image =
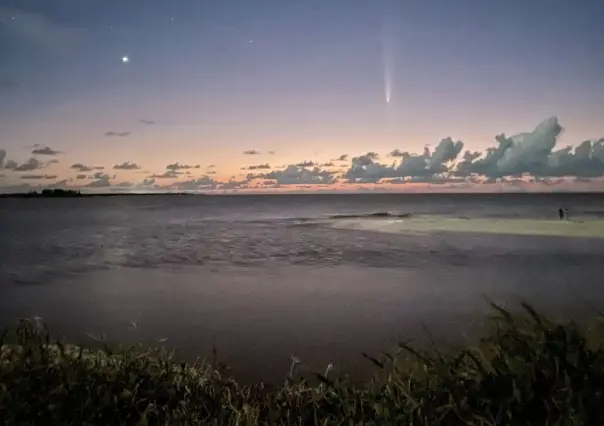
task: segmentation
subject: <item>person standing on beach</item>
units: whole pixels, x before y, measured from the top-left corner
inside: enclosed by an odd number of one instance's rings
[[[562,220],[564,219],[565,212],[564,211],[562,208],[559,208],[559,219]]]

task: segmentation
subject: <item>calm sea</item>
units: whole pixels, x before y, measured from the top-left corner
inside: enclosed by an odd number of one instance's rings
[[[0,199],[0,324],[9,324],[23,316],[41,316],[54,332],[81,341],[86,333],[103,334],[111,341],[154,343],[176,348],[181,357],[206,356],[216,346],[219,359],[232,366],[236,374],[252,379],[269,379],[284,376],[293,354],[311,368],[323,369],[331,361],[339,370],[356,371],[363,362],[361,352],[377,353],[393,348],[397,341],[425,336],[425,327],[438,339],[448,341],[464,338],[488,312],[486,299],[509,304],[525,298],[553,314],[583,315],[589,304],[603,307],[604,239],[431,232],[408,234],[391,234],[335,229],[328,224],[344,215],[360,216],[384,212],[438,217],[548,219],[557,220],[558,207],[568,207],[573,218],[604,221],[604,196],[563,194],[431,195],[356,194],[350,195],[182,196],[130,196],[66,199]]]

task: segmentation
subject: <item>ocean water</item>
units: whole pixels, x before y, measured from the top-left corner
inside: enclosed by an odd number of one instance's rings
[[[215,347],[219,358],[243,378],[271,380],[284,376],[293,354],[311,369],[324,369],[329,362],[342,371],[361,374],[364,364],[361,352],[377,353],[394,348],[398,341],[431,337],[446,343],[473,338],[488,309],[487,299],[511,305],[525,299],[553,315],[585,316],[590,306],[603,307],[604,240],[599,233],[574,235],[573,227],[587,223],[595,230],[604,222],[604,199],[601,195],[565,194],[421,195],[366,194],[330,195],[202,196],[130,196],[69,199],[0,199],[0,324],[7,325],[24,316],[41,316],[54,332],[84,342],[86,333],[103,334],[109,341],[163,344],[184,358],[209,355]],[[531,235],[531,223],[556,227],[555,235]],[[375,232],[378,222],[401,223],[402,232]],[[559,207],[569,208],[572,223],[561,223],[557,217]],[[350,220],[370,225],[359,227],[341,226]],[[465,223],[461,229],[451,229],[455,220]]]

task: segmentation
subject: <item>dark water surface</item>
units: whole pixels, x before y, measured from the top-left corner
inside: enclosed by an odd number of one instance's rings
[[[215,344],[222,360],[232,365],[236,373],[251,379],[270,379],[284,375],[293,354],[313,368],[323,368],[330,362],[344,370],[357,369],[363,351],[373,353],[390,348],[401,339],[425,336],[424,326],[438,339],[453,340],[472,329],[472,321],[482,319],[487,309],[485,297],[501,303],[528,298],[539,307],[558,314],[580,315],[586,311],[586,302],[603,307],[604,241],[600,239],[440,233],[397,235],[335,229],[314,221],[340,215],[364,215],[378,212],[472,218],[556,218],[558,207],[569,207],[573,216],[591,220],[604,220],[604,196],[563,194],[553,195],[363,195],[349,195],[195,196],[136,196],[66,199],[0,199],[0,324],[8,324],[21,316],[41,316],[53,330],[75,339],[87,333],[104,333],[110,340],[152,343],[161,338],[184,357],[207,355]]]

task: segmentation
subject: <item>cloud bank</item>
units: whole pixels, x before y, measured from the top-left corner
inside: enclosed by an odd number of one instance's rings
[[[433,151],[426,147],[422,154],[414,154],[398,149],[391,151],[387,156],[396,159],[390,164],[379,163],[377,154],[372,152],[352,158],[352,164],[343,176],[351,183],[376,183],[390,179],[393,183],[412,182],[459,182],[460,178],[475,182],[478,177],[490,180],[501,178],[516,178],[528,175],[539,178],[556,177],[567,177],[592,178],[604,176],[604,138],[597,141],[584,141],[575,148],[567,147],[558,150],[554,149],[563,130],[555,116],[542,121],[533,131],[507,137],[504,133],[495,137],[496,145],[488,148],[484,153],[468,151],[461,153],[465,144],[461,141],[453,141],[450,137],[441,140]]]
[[[493,144],[482,152],[465,149],[465,143],[447,136],[432,148],[425,147],[421,153],[414,153],[399,148],[393,149],[381,156],[374,150],[351,158],[346,153],[327,163],[305,160],[293,164],[274,167],[267,163],[252,164],[240,168],[250,173],[232,176],[227,180],[217,179],[214,164],[203,167],[206,172],[202,177],[193,174],[203,166],[176,162],[167,164],[164,171],[149,175],[144,181],[112,184],[113,178],[101,171],[105,167],[74,163],[69,168],[78,173],[71,182],[80,181],[93,180],[80,188],[129,188],[178,191],[256,189],[282,187],[312,188],[316,185],[331,185],[335,189],[355,188],[356,184],[381,185],[400,185],[415,183],[467,188],[495,182],[515,190],[522,190],[531,184],[553,186],[572,183],[604,182],[604,138],[583,141],[573,146],[557,147],[563,129],[555,116],[542,121],[531,131],[509,136],[503,133],[495,136]],[[22,180],[55,179],[55,174],[29,173],[47,166],[57,160],[42,162],[33,156],[21,164],[8,158],[5,150],[0,149],[0,167],[8,172],[4,180],[13,178]],[[47,146],[35,146],[32,154],[53,156],[60,152]],[[127,161],[113,166],[113,170],[141,170],[138,164]],[[260,151],[248,150],[245,155],[259,155]]]

